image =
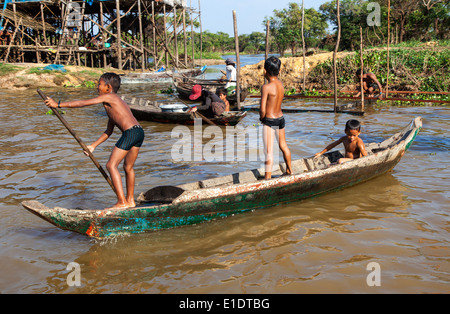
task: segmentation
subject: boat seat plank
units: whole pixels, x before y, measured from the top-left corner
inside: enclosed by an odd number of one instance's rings
[[[260,170],[254,169],[256,170],[251,170],[215,178],[199,181],[200,188],[208,188],[225,185],[236,184],[248,183],[257,181],[260,177]]]

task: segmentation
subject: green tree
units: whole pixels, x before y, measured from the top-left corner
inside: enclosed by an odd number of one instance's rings
[[[294,56],[297,52],[297,49],[302,46],[302,36],[301,32],[302,12],[300,5],[296,3],[289,3],[287,8],[280,10],[273,10],[274,16],[269,18],[269,28],[272,39],[280,55],[284,55],[284,51],[288,48],[290,48]],[[307,47],[316,47],[326,34],[326,30],[328,26],[325,16],[321,13],[312,8],[310,9],[305,9],[305,13],[304,34]],[[267,18],[263,23],[266,24]]]

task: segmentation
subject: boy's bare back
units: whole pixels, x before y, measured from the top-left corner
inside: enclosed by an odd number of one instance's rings
[[[283,115],[282,112],[281,107],[284,95],[284,88],[282,82],[276,78],[271,78],[267,84],[262,87],[262,95],[261,104],[265,109],[265,118],[279,118]]]

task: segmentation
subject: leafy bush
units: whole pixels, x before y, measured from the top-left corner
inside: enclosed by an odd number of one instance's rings
[[[423,49],[419,50],[405,49],[392,49],[390,53],[389,63],[390,67],[389,80],[389,89],[394,90],[435,91],[448,91],[450,84],[450,50],[435,51]],[[372,50],[364,52],[363,59],[365,72],[371,72],[375,74],[382,85],[385,86],[387,79],[387,50]],[[355,54],[337,60],[337,72],[338,84],[343,85],[359,85],[359,81],[354,73],[361,67],[360,55],[357,51]],[[318,65],[309,75],[309,80],[318,83],[322,89],[330,88],[333,84],[333,60],[329,60]]]

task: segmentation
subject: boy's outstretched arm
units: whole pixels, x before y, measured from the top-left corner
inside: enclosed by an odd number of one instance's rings
[[[65,102],[60,103],[59,106],[61,108],[75,108],[93,105],[98,104],[105,102],[109,102],[107,100],[107,95],[101,95],[99,96],[91,99],[85,100],[81,100]],[[54,100],[52,98],[48,98],[45,102],[46,105],[51,108],[58,108],[58,103]]]
[[[315,157],[317,157],[325,153],[341,143],[342,143],[344,137],[341,137],[340,139],[328,145],[324,150],[320,152],[315,154]]]

